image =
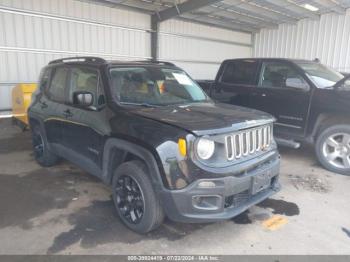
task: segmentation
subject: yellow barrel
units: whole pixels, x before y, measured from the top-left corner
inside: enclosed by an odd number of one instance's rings
[[[31,102],[32,93],[36,90],[37,86],[35,83],[28,83],[24,84],[17,84],[12,90],[12,112],[15,122],[21,122],[18,124],[23,124],[24,126],[28,126],[28,120],[27,111],[29,106]]]

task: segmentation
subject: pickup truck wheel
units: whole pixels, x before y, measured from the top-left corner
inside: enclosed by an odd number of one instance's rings
[[[47,142],[39,126],[37,125],[33,127],[32,132],[32,143],[34,154],[35,159],[41,166],[48,167],[55,165],[59,160],[59,159],[60,158],[50,151],[47,145]]]
[[[118,167],[114,174],[112,183],[113,189],[113,200],[119,216],[125,225],[137,233],[146,233],[155,229],[161,225],[164,218],[164,214],[160,202],[155,193],[150,180],[147,174],[147,170],[143,163],[139,161],[131,161],[125,163]]]
[[[321,132],[317,139],[316,144],[316,152],[318,159],[323,166],[327,169],[336,173],[346,175],[350,175],[350,125],[335,125],[327,128]]]

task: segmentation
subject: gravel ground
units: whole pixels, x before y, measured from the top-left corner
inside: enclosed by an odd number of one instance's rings
[[[125,228],[116,215],[111,198],[111,190],[98,180],[66,161],[52,168],[42,168],[35,163],[31,149],[29,132],[22,132],[17,128],[9,126],[8,121],[0,120],[0,254],[222,254],[350,254],[350,177],[333,174],[323,169],[317,164],[312,149],[306,148],[299,150],[281,149],[282,160],[281,173],[282,191],[234,219],[212,224],[183,224],[167,221],[157,230],[146,235],[138,235]]]

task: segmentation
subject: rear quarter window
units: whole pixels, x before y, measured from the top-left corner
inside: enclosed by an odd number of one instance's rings
[[[227,63],[224,68],[222,76],[220,80],[224,83],[234,84],[251,85],[255,83],[257,73],[258,65],[257,61],[253,60],[240,60],[238,61],[233,61],[227,62]]]
[[[51,68],[45,68],[41,70],[39,78],[39,84],[40,90],[44,91],[45,90],[47,89],[49,84],[51,72]]]

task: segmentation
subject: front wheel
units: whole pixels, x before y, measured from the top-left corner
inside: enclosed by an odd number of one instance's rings
[[[48,147],[48,144],[39,125],[35,125],[32,129],[32,143],[34,154],[35,159],[40,165],[45,167],[49,167],[54,165],[61,159],[53,153],[52,153]]]
[[[335,125],[327,128],[321,132],[317,139],[316,144],[316,152],[319,162],[327,169],[336,173],[346,175],[350,175],[350,125]]]
[[[112,184],[113,196],[114,204],[121,219],[126,226],[138,233],[146,233],[155,229],[160,226],[163,221],[164,217],[163,211],[160,202],[159,198],[157,198],[147,172],[145,165],[140,161],[132,161],[122,164],[115,172]]]

